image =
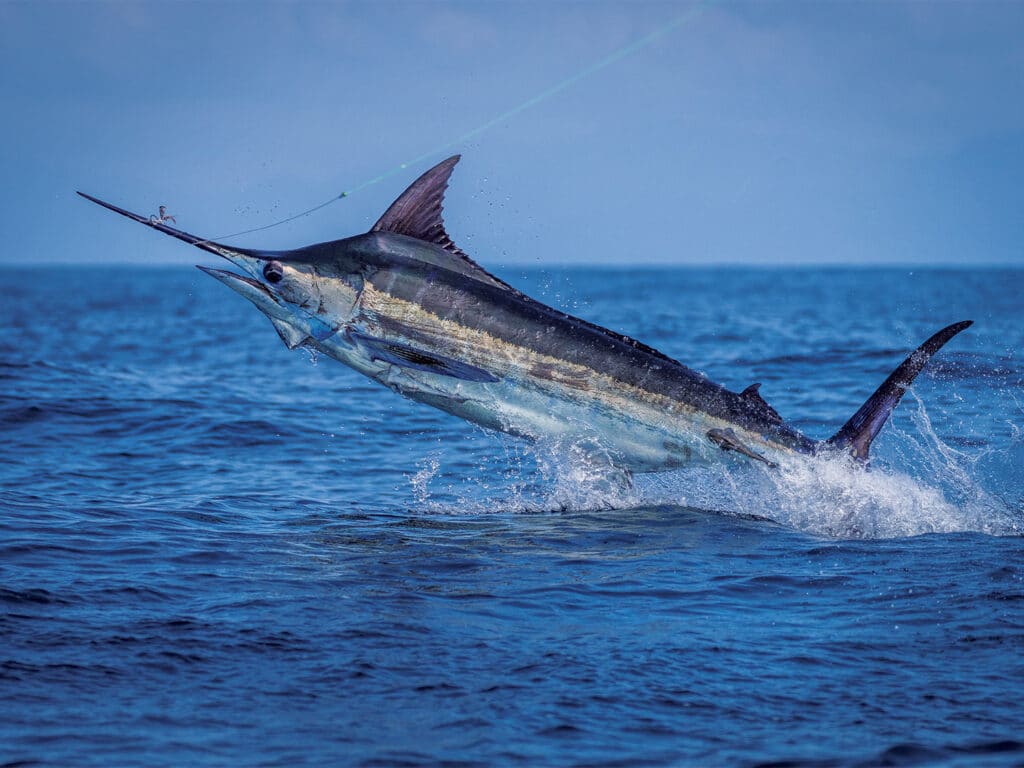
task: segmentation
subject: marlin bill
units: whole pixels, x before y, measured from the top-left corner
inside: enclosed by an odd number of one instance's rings
[[[201,238],[170,226],[167,216],[146,218],[80,192],[88,200],[229,261],[239,272],[198,267],[251,301],[268,318],[287,348],[309,347],[351,367],[397,393],[487,428],[533,440],[567,440],[598,462],[627,473],[669,470],[695,462],[742,461],[771,467],[789,454],[842,453],[867,463],[872,442],[903,395],[932,356],[972,321],[957,322],[940,330],[909,355],[832,438],[814,441],[792,427],[761,397],[757,383],[735,393],[641,342],[537,302],[485,270],[451,241],[442,219],[443,196],[459,156],[452,156],[423,174],[398,198],[367,233],[292,250],[268,251],[233,247]]]

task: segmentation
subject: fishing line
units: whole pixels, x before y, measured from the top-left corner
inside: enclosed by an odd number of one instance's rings
[[[463,134],[358,185],[313,207],[269,224],[212,238],[219,241],[269,229],[309,215],[324,208],[334,202],[343,199],[385,180],[412,166],[439,155],[456,146],[472,139],[498,124],[512,118],[608,67],[622,59],[641,50],[660,38],[677,29],[697,16],[702,9],[703,0],[692,5],[689,9],[648,34],[616,50],[599,60],[521,103]]]

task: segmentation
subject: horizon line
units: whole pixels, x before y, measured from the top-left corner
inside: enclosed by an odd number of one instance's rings
[[[912,269],[931,270],[954,269],[1024,269],[1024,261],[995,261],[975,263],[955,262],[822,262],[793,260],[774,262],[750,261],[637,262],[610,262],[554,261],[541,264],[534,262],[509,262],[493,265],[480,264],[487,269],[556,269],[577,268],[600,269],[645,269],[740,268],[775,269],[796,268],[877,269]],[[196,268],[193,261],[174,261],[138,262],[123,260],[46,260],[31,262],[26,266],[34,267],[59,267],[94,266],[150,268],[175,268],[179,267]],[[18,264],[26,267],[25,262],[0,259],[0,264]]]

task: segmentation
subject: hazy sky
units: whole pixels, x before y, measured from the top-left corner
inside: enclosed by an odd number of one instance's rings
[[[449,150],[464,154],[447,197],[448,228],[456,242],[490,268],[513,264],[876,263],[1024,264],[1024,2],[710,3],[685,23],[644,48]],[[28,264],[52,261],[211,262],[200,252],[94,207],[73,195],[77,188],[147,214],[163,202],[183,229],[210,237],[260,225],[304,209],[456,139],[679,16],[690,6],[678,3],[187,3],[0,3],[0,166],[4,181],[0,194],[1,260]],[[302,220],[232,242],[243,245],[296,246],[364,232],[400,191],[431,163],[425,161]]]

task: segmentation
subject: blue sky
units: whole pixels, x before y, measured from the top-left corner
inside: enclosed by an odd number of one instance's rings
[[[449,231],[458,244],[490,268],[520,264],[1024,264],[1024,3],[704,3],[690,20],[642,49],[454,148],[465,156],[455,173],[446,208]],[[677,3],[33,3],[0,2],[0,136],[2,261],[25,263],[102,261],[187,264],[208,260],[200,253],[90,205],[73,194],[77,188],[146,214],[165,204],[184,229],[209,237],[255,227],[310,207],[457,138],[672,20],[690,6]],[[430,165],[426,161],[294,223],[231,242],[285,248],[365,231],[407,183]]]

